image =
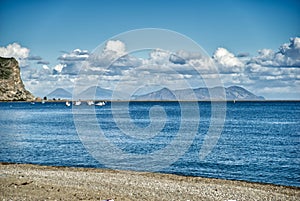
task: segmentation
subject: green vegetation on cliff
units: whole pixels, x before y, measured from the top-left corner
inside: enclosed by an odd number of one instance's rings
[[[9,60],[5,58],[0,57],[0,79],[6,79],[10,78],[11,73],[12,75],[12,70],[10,66],[10,60]]]
[[[26,90],[20,75],[20,68],[18,62],[15,58],[6,58],[0,57],[0,101],[30,101],[34,100],[34,96],[28,91]]]

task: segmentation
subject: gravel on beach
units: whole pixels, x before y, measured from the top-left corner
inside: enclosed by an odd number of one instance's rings
[[[25,164],[18,164],[0,163],[0,199],[5,200],[104,200],[112,199],[113,201],[154,200],[198,201],[203,200],[207,201],[214,200],[226,201],[231,200],[241,201],[260,200],[300,200],[300,188],[296,187],[290,187],[256,183],[196,177],[190,177],[167,174],[126,171],[102,169],[86,168],[58,167],[44,166]]]

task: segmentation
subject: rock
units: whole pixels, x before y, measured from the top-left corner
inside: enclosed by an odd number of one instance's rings
[[[15,58],[6,58],[0,57],[0,101],[30,101],[34,100],[34,96],[28,91],[25,88],[20,75],[20,69],[18,63]]]

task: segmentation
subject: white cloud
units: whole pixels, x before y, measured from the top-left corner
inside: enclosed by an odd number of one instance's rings
[[[148,58],[127,55],[125,42],[117,40],[107,42],[101,51],[95,54],[91,54],[86,50],[76,49],[68,53],[64,53],[58,57],[59,63],[50,67],[48,62],[43,62],[39,56],[29,56],[29,49],[22,47],[16,43],[4,47],[0,47],[0,56],[12,57],[16,57],[23,66],[26,61],[29,64],[27,68],[22,68],[22,77],[26,86],[35,94],[40,95],[46,95],[45,91],[51,85],[51,90],[57,87],[72,87],[80,69],[82,70],[80,80],[85,84],[80,87],[86,88],[98,84],[102,87],[112,89],[119,84],[125,90],[130,87],[145,86],[156,86],[160,85],[173,86],[173,89],[182,88],[187,80],[194,87],[199,87],[199,83],[203,83],[203,79],[214,80],[219,76],[226,86],[233,85],[237,85],[246,87],[259,95],[265,95],[272,98],[277,95],[287,97],[289,93],[293,97],[299,97],[296,92],[300,87],[300,38],[292,38],[289,43],[284,44],[276,51],[269,49],[263,49],[259,50],[257,56],[251,57],[246,53],[235,55],[224,48],[218,48],[211,58],[196,52],[189,52],[184,50],[180,50],[176,52],[171,52],[167,50],[155,49],[151,51]],[[36,66],[32,63],[39,61],[41,65]],[[200,74],[202,82],[196,74]],[[215,65],[219,73],[216,71]],[[108,68],[113,61],[113,64]]]
[[[299,62],[300,60],[300,42],[299,38],[292,38],[289,43],[283,44],[277,52],[271,49],[262,49],[258,51],[258,55],[251,58],[247,55],[240,57],[234,55],[224,48],[218,48],[213,56],[219,69],[221,78],[225,85],[238,85],[247,87],[260,95],[264,95],[268,98],[274,98],[275,91],[283,89],[282,92],[277,95],[286,98],[290,92],[292,98],[296,98],[295,91],[298,87],[299,90],[299,85],[297,81],[299,80],[300,68]],[[272,90],[257,90],[262,88],[269,89],[275,88],[272,96]]]
[[[45,70],[50,70],[50,68],[46,65],[42,65],[42,68]]]
[[[121,56],[125,54],[126,52],[126,48],[124,43],[118,40],[112,41],[114,40],[109,40],[111,41],[108,41],[104,50],[104,54],[110,53],[109,54],[113,53],[117,56]]]
[[[165,50],[159,49],[155,49],[157,50],[153,50],[150,54],[149,63],[156,64],[160,65],[163,64],[169,63],[170,54],[171,53]]]
[[[53,71],[56,75],[58,73],[60,74],[64,74],[77,75],[81,68],[82,62],[88,59],[90,55],[88,51],[87,50],[75,49],[69,53],[65,53],[58,57],[58,59],[60,62],[61,63],[55,66]]]
[[[290,38],[290,43],[283,44],[279,49],[280,50],[276,52],[270,49],[263,49],[258,51],[259,55],[250,59],[246,66],[246,71],[249,77],[254,80],[261,80],[266,86],[268,83],[272,83],[273,87],[278,87],[280,84],[280,87],[293,85],[300,78],[296,75],[300,75],[300,38]]]
[[[269,49],[263,49],[259,51],[259,55],[258,56],[251,59],[250,63],[255,63],[262,66],[273,67],[300,67],[300,38],[296,37],[290,39],[290,43],[286,43],[282,45],[279,49],[279,51],[275,52],[273,50]]]
[[[121,57],[125,55],[126,55],[126,47],[124,43],[118,40],[109,40],[105,45],[104,49],[100,52],[96,52],[90,56],[88,61],[90,62],[91,66],[95,66],[105,68],[109,66],[112,62]]]
[[[204,57],[200,59],[193,59],[188,61],[188,65],[189,65],[197,70],[197,71],[202,73],[203,74],[212,74],[217,73],[218,68],[217,70],[215,67],[215,62],[210,58],[204,58]]]
[[[48,65],[50,64],[50,62],[41,60],[42,61],[38,61],[36,62],[37,64]]]
[[[284,55],[285,59],[284,59],[285,61],[287,66],[295,66],[300,67],[300,39],[299,37],[295,37],[290,39],[290,43],[285,43],[287,44],[282,45],[279,52],[283,55]]]
[[[12,43],[14,44],[10,44],[5,47],[0,47],[0,56],[3,57],[14,57],[19,63],[20,67],[26,66],[26,64],[27,64],[25,59],[27,59],[29,55],[30,50],[29,49],[25,47],[21,47],[18,43]]]
[[[181,51],[176,52],[176,55],[181,58],[185,60],[197,60],[203,58],[203,54],[199,52],[191,52],[183,50],[179,50]]]
[[[57,64],[54,68],[54,69],[57,73],[61,73],[63,68],[66,67],[66,64]]]
[[[215,61],[218,66],[220,73],[231,73],[240,72],[243,70],[244,64],[243,62],[236,57],[235,56],[235,55],[224,48],[218,48],[215,52],[213,56],[214,61]]]
[[[87,50],[84,50],[77,49],[73,50],[73,51],[69,53],[65,53],[59,57],[58,56],[58,60],[59,60],[66,63],[76,61],[82,61],[88,58],[89,56],[89,54]]]
[[[184,59],[181,57],[175,54],[171,54],[169,58],[169,61],[175,64],[179,64],[182,65],[186,63],[185,59]]]

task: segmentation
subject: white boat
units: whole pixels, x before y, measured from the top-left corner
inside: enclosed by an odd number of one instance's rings
[[[100,106],[104,106],[105,104],[105,102],[101,101],[97,103],[94,105]]]
[[[75,100],[74,105],[77,106],[81,105],[81,101],[76,101]]]
[[[67,102],[65,103],[67,107],[71,106],[71,103],[69,101],[65,101]]]
[[[94,104],[94,101],[87,101],[87,104],[90,106]]]

